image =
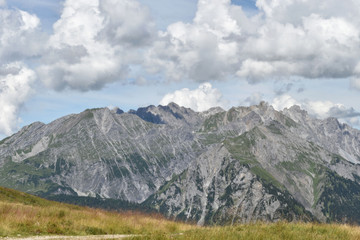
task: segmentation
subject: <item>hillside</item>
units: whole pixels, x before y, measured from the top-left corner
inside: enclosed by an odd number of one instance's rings
[[[127,234],[141,234],[145,235],[162,234],[172,234],[197,228],[195,226],[169,221],[158,215],[146,215],[134,212],[122,212],[124,213],[108,212],[103,210],[87,208],[50,201],[27,194],[1,187],[0,188],[0,211],[1,215],[0,222],[0,237],[11,236],[21,237],[43,235],[68,235],[72,236],[85,235]]]
[[[109,239],[117,239],[120,234],[129,236],[133,239],[254,239],[307,239],[311,240],[330,239],[360,239],[360,228],[343,225],[323,225],[306,223],[290,223],[280,222],[271,224],[261,223],[220,227],[202,227],[166,220],[158,215],[148,215],[132,212],[116,213],[59,203],[42,199],[38,197],[1,187],[0,188],[0,210],[1,214],[0,223],[0,237],[15,237],[14,240],[20,237],[43,236],[60,236],[56,239],[61,239],[61,236],[86,236],[82,239],[88,239],[90,235],[101,235],[102,240],[105,235],[109,235]]]
[[[115,200],[155,210],[171,218],[202,224],[233,224],[257,221],[310,221],[352,223],[360,224],[360,136],[360,131],[331,118],[323,120],[315,119],[296,106],[279,112],[264,102],[250,107],[234,107],[226,111],[220,108],[214,108],[204,112],[196,112],[172,103],[167,106],[151,106],[125,112],[119,109],[110,110],[106,108],[86,110],[82,113],[66,116],[47,124],[37,122],[25,127],[12,136],[0,142],[0,185],[52,199],[83,199],[91,205],[89,198]]]

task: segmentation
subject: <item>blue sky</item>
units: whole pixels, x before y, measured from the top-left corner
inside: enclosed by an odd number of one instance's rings
[[[164,104],[172,101],[199,111],[218,105],[224,108],[235,106],[256,104],[263,99],[279,110],[297,103],[316,118],[337,117],[342,121],[358,128],[360,112],[359,100],[360,80],[360,22],[357,17],[360,7],[350,0],[341,1],[325,0],[315,3],[307,1],[290,0],[281,5],[275,0],[162,0],[102,0],[69,0],[63,1],[47,0],[22,1],[18,0],[0,0],[0,138],[10,135],[22,127],[35,121],[49,122],[67,114],[80,112],[88,108],[117,106],[124,110],[135,109],[142,106]]]

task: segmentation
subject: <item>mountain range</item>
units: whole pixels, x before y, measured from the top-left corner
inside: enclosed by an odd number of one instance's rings
[[[315,119],[297,105],[279,112],[264,101],[259,104],[248,107],[234,107],[226,111],[220,108],[213,108],[203,112],[197,112],[171,103],[166,106],[150,106],[125,112],[118,108],[111,110],[107,108],[90,109],[60,118],[48,124],[37,122],[23,128],[13,135],[0,141],[0,185],[52,199],[71,197],[119,201],[158,211],[168,217],[203,224],[230,224],[257,221],[276,221],[280,220],[360,223],[360,131],[340,122],[336,118]]]

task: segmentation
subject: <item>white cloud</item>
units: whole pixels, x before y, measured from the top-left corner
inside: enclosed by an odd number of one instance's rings
[[[337,118],[342,122],[344,122],[352,126],[359,126],[359,122],[360,112],[356,111],[355,109],[351,107],[347,107],[342,104],[338,103],[334,103],[330,101],[308,101],[304,103],[302,107],[307,110],[310,114],[318,118],[323,119],[327,118],[328,117],[333,117]]]
[[[335,17],[341,17],[358,22],[357,16],[360,6],[358,2],[356,1],[347,0],[342,2],[344,4],[338,4],[338,1],[334,0],[320,0],[316,1],[300,0],[287,0],[283,1],[275,0],[257,0],[256,3],[257,7],[261,10],[267,19],[274,21],[283,22],[287,22],[296,25],[301,23],[301,18],[308,16],[312,14],[322,15],[326,18]]]
[[[341,104],[335,104],[330,101],[307,101],[303,104],[302,104],[305,109],[311,114],[316,116],[320,118],[324,118],[332,116],[331,115],[331,109],[336,109],[342,111],[346,110],[345,106],[344,106]]]
[[[291,96],[286,94],[273,98],[272,104],[274,108],[279,111],[283,110],[285,108],[289,108],[294,105],[298,105],[299,106],[313,116],[320,119],[324,119],[330,117],[334,117],[339,119],[340,121],[345,122],[353,126],[358,126],[360,122],[359,118],[360,116],[360,112],[356,111],[353,107],[346,107],[345,105],[338,103],[334,103],[330,101],[310,101],[308,100],[298,101]]]
[[[294,105],[300,105],[299,102],[298,102],[292,97],[289,95],[285,94],[280,96],[279,96],[273,99],[273,100],[271,104],[274,108],[276,110],[280,111],[284,109],[285,108],[289,108]]]
[[[47,87],[59,90],[67,88],[83,91],[100,89],[109,82],[124,81],[133,64],[144,67],[151,73],[164,73],[167,80],[178,80],[189,79],[201,82],[215,80],[224,80],[236,76],[254,83],[268,79],[278,79],[296,76],[307,78],[360,78],[358,57],[360,53],[360,21],[358,17],[360,5],[352,0],[343,0],[341,6],[334,0],[305,1],[301,0],[256,0],[259,13],[248,17],[241,7],[231,4],[231,0],[199,0],[197,11],[193,20],[189,23],[177,22],[168,26],[166,31],[157,33],[148,9],[135,0],[65,0],[60,19],[54,24],[54,32],[44,48],[44,36],[37,31],[40,25],[39,19],[34,15],[18,10],[1,10],[0,17],[1,29],[0,36],[2,43],[0,54],[9,61],[18,60],[24,56],[42,56],[38,69],[38,74]],[[19,20],[15,23],[11,20],[16,13]],[[357,89],[357,81],[353,80],[351,86]]]
[[[129,70],[129,64],[138,60],[138,52],[140,47],[148,44],[152,38],[153,28],[153,24],[147,9],[135,1],[129,0],[118,1],[112,0],[82,0],[80,1],[68,0],[64,4],[64,8],[60,19],[54,25],[54,33],[50,38],[47,48],[47,54],[42,58],[43,64],[38,69],[39,76],[46,86],[59,90],[69,88],[84,91],[101,88],[108,83],[116,81],[120,81],[124,79]]]
[[[226,107],[226,103],[222,97],[222,93],[217,89],[211,87],[213,86],[209,83],[205,83],[200,85],[197,89],[191,90],[187,88],[182,89],[165,95],[160,102],[161,105],[166,105],[172,102],[177,103],[178,105],[190,108],[196,111],[204,111],[209,109],[209,108],[218,106],[222,107]]]
[[[35,57],[39,56],[42,52],[43,46],[47,36],[40,31],[40,20],[37,16],[21,10],[15,9],[7,9],[5,1],[0,1],[0,10],[0,87],[0,135],[8,135],[17,129],[20,120],[18,116],[19,112],[24,104],[32,94],[36,75],[34,71],[25,66],[23,62],[28,61]]]
[[[168,27],[166,32],[161,32],[158,40],[149,51],[146,56],[148,70],[152,72],[159,72],[164,71],[168,79],[179,80],[185,78],[189,78],[198,81],[208,81],[214,79],[219,79],[226,78],[228,74],[234,71],[235,67],[238,63],[238,48],[237,39],[241,34],[241,30],[236,21],[231,15],[234,14],[244,15],[240,7],[232,6],[230,9],[230,1],[224,0],[200,0],[198,3],[198,10],[192,24],[188,24],[181,22],[174,23]]]
[[[136,1],[130,0],[124,0],[120,1],[116,0],[102,0],[100,3],[100,10],[105,16],[105,21],[106,23],[103,32],[105,38],[114,44],[125,44],[131,47],[140,47],[151,43],[152,39],[155,35],[155,25],[151,19],[149,10]]]
[[[245,77],[250,78],[252,82],[256,82],[261,80],[272,74],[275,70],[275,67],[269,63],[268,62],[252,60],[253,59],[248,59],[243,62],[241,67],[239,71],[235,74],[240,77]]]
[[[0,9],[0,62],[5,63],[3,62],[21,61],[26,58],[34,57],[41,53],[45,39],[45,35],[40,32],[40,22],[39,18],[35,15],[27,13],[27,12],[15,9],[15,10],[4,9]]]
[[[18,62],[14,63],[8,64],[0,66],[0,107],[1,105],[0,114],[0,134],[4,134],[8,135],[17,129],[19,121],[18,114],[22,106],[33,92],[31,85],[35,82],[35,73]]]
[[[355,126],[359,127],[360,125],[360,119],[357,117],[352,117],[354,118],[350,118],[348,122],[351,126]]]
[[[157,73],[164,72],[168,79],[178,80],[186,78],[198,81],[208,81],[214,79],[226,80],[227,77],[236,75],[253,83],[272,78],[280,79],[285,77],[296,76],[307,78],[345,78],[355,76],[360,78],[360,73],[355,70],[360,52],[360,21],[357,16],[360,9],[360,5],[352,0],[344,0],[340,7],[338,1],[332,0],[307,1],[301,0],[257,0],[256,4],[259,9],[259,13],[251,17],[246,16],[241,7],[232,5],[230,0],[199,0],[195,18],[190,23],[178,22],[169,26],[166,31],[159,34],[159,39],[148,52],[146,56],[146,65],[149,71]]]

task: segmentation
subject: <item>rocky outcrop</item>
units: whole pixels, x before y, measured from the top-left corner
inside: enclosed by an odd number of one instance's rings
[[[256,171],[251,169],[249,165],[243,163],[233,158],[224,145],[216,145],[203,154],[182,173],[176,176],[170,181],[160,188],[158,192],[147,200],[145,204],[149,206],[155,206],[157,210],[170,217],[174,216],[182,220],[196,222],[199,224],[232,224],[242,222],[248,222],[261,220],[263,221],[290,220],[313,220],[311,213],[307,212],[279,183],[273,184],[265,179],[256,175]]]

